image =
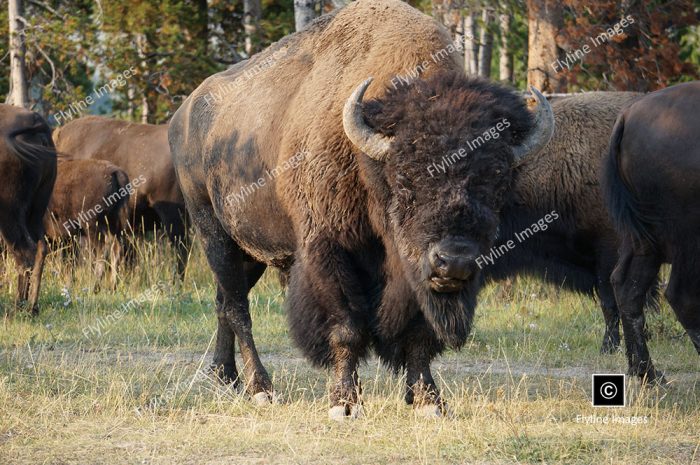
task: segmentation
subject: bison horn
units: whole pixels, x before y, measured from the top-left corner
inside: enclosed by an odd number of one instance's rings
[[[373,80],[371,76],[357,87],[345,104],[343,115],[343,125],[345,133],[351,142],[359,149],[372,159],[379,161],[385,161],[390,153],[389,149],[393,139],[375,131],[366,124],[363,118],[362,103],[365,92]]]
[[[529,88],[538,101],[537,109],[534,113],[535,127],[525,141],[520,145],[513,148],[514,161],[517,163],[530,155],[534,155],[544,148],[551,138],[554,132],[555,124],[553,112],[551,106],[545,97],[533,85]]]

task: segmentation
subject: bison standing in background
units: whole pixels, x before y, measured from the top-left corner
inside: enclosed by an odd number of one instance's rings
[[[534,118],[518,95],[495,84],[466,76],[447,30],[400,0],[358,0],[336,13],[322,17],[306,29],[288,37],[252,58],[206,80],[186,101],[171,120],[169,135],[175,166],[190,215],[201,236],[205,253],[217,280],[218,329],[214,365],[223,379],[238,381],[233,342],[238,336],[248,391],[257,401],[270,401],[274,390],[254,344],[247,295],[267,266],[287,267],[293,262],[285,306],[294,340],[315,364],[332,367],[336,378],[331,393],[331,417],[340,419],[357,412],[361,402],[357,366],[372,348],[393,368],[407,370],[407,401],[424,412],[439,414],[444,407],[430,370],[431,361],[447,347],[462,347],[469,333],[481,277],[473,260],[491,247],[503,203],[511,182],[513,164],[538,152],[551,137],[554,122],[548,102],[538,94],[540,103]],[[429,175],[428,166],[448,155],[452,162],[441,175]],[[424,64],[417,77],[391,88],[391,80]]]
[[[176,179],[167,139],[167,125],[139,124],[96,116],[87,116],[70,122],[54,132],[54,138],[58,151],[75,159],[93,159],[109,161],[125,171],[132,182],[136,179],[143,179],[132,196],[130,202],[134,231],[152,231],[156,225],[164,230],[177,251],[178,257],[178,272],[182,278],[187,264],[189,239],[187,233],[187,216],[182,195]]]
[[[618,236],[607,214],[599,182],[602,165],[608,149],[610,135],[619,111],[643,95],[630,92],[593,92],[555,100],[552,104],[557,128],[551,140],[538,156],[526,159],[516,167],[513,188],[500,216],[498,248],[553,212],[557,218],[550,224],[502,255],[494,254],[480,260],[486,278],[501,279],[518,274],[532,274],[559,286],[587,294],[597,293],[605,318],[606,328],[601,351],[608,354],[618,348],[620,343],[619,316],[610,279],[617,258]]]
[[[645,318],[642,308],[646,292],[653,285],[662,263],[670,263],[672,268],[666,296],[680,322],[686,330],[696,349],[700,352],[700,82],[681,84],[649,94],[620,113],[612,134],[604,178],[605,193],[612,218],[622,237],[619,260],[612,277],[615,294],[621,314],[630,373],[650,382],[663,382],[663,375],[654,368],[644,335]]]
[[[0,189],[0,234],[14,258],[19,270],[18,303],[28,302],[28,307],[34,314],[38,313],[38,300],[44,263],[46,255],[43,220],[56,177],[56,154],[49,127],[42,117],[36,113],[9,105],[0,104]]]
[[[95,270],[98,281],[102,278],[105,272],[105,262],[109,263],[111,271],[111,283],[113,287],[117,284],[117,270],[124,257],[129,244],[124,234],[128,228],[129,214],[128,204],[130,195],[136,192],[124,171],[108,162],[100,160],[76,160],[59,158],[57,178],[45,220],[47,237],[54,244],[75,244],[76,239],[81,242],[82,247],[75,249],[75,254],[85,254],[95,260]]]

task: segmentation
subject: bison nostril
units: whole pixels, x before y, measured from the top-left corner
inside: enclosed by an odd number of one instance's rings
[[[438,252],[437,254],[436,252],[436,263],[438,267],[443,268],[448,267],[449,263],[453,261],[452,259],[453,258],[448,255],[444,254]]]
[[[467,279],[471,274],[469,267],[469,257],[455,256],[440,252],[436,252],[433,256],[432,264],[433,270],[439,273],[443,277],[453,278],[462,280]]]
[[[434,270],[443,269],[447,267],[447,260],[445,260],[444,256],[439,252],[435,252],[433,253],[432,253],[430,258],[431,258],[430,262],[432,267]]]

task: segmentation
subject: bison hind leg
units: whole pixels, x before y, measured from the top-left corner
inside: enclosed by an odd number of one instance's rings
[[[662,373],[657,371],[653,365],[645,337],[645,317],[643,309],[648,291],[656,279],[661,265],[661,259],[650,245],[633,246],[630,238],[624,238],[618,263],[612,275],[612,283],[621,316],[630,374],[638,376],[645,382],[662,384],[666,383]]]
[[[697,258],[700,251],[700,245],[693,247],[687,243],[682,251],[673,259],[671,275],[666,294],[667,299],[671,305],[679,321],[685,329],[697,351],[700,355],[700,277],[697,265]]]

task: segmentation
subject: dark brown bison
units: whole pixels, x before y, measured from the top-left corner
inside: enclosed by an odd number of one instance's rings
[[[430,371],[431,360],[447,347],[460,348],[469,334],[481,277],[473,259],[491,247],[515,162],[540,150],[552,135],[553,123],[550,106],[542,96],[534,118],[520,96],[497,85],[466,76],[446,29],[400,0],[359,0],[277,43],[250,60],[207,79],[176,112],[168,132],[175,166],[191,218],[200,233],[207,258],[216,276],[218,327],[214,366],[223,379],[238,380],[234,356],[235,336],[239,341],[248,391],[257,401],[269,401],[273,393],[270,379],[260,360],[253,339],[247,295],[267,266],[287,267],[292,263],[285,307],[295,342],[316,365],[333,367],[335,382],[331,392],[331,417],[340,418],[357,413],[361,401],[357,365],[373,348],[390,367],[407,370],[407,401],[425,413],[439,414],[444,407]],[[452,162],[442,174],[433,176],[427,171],[430,164],[448,155]],[[421,76],[392,87],[392,78],[421,67]]]
[[[75,254],[89,257],[94,264],[98,282],[105,275],[105,262],[110,264],[112,287],[117,285],[117,269],[123,258],[128,247],[128,242],[124,234],[128,229],[129,213],[128,207],[130,195],[135,194],[135,189],[125,172],[111,163],[101,160],[76,160],[59,158],[56,182],[45,219],[46,234],[50,242],[58,246],[76,245],[80,242],[81,247],[73,249]]]
[[[108,161],[123,169],[129,176],[130,182],[138,184],[135,195],[131,196],[130,207],[133,218],[133,229],[139,232],[152,230],[158,224],[166,233],[178,252],[178,269],[180,276],[184,276],[188,255],[188,242],[184,201],[176,179],[167,139],[167,125],[139,124],[96,116],[89,116],[77,119],[56,130],[54,138],[58,151],[76,159],[95,159]]]
[[[0,104],[0,178],[2,182],[0,186],[0,233],[16,262],[19,270],[18,303],[23,304],[28,301],[28,307],[34,314],[38,313],[38,299],[44,262],[46,255],[43,220],[56,177],[56,152],[51,137],[51,131],[43,118],[36,113],[9,105]]]
[[[671,263],[672,270],[665,296],[700,354],[700,209],[700,82],[681,84],[649,94],[636,102],[620,114],[612,134],[604,178],[604,187],[609,211],[622,239],[618,261],[612,277],[615,294],[621,314],[630,373],[648,381],[663,382],[663,376],[653,366],[644,335],[645,318],[642,309],[645,293],[653,284],[662,263]]]
[[[621,110],[643,94],[628,92],[593,92],[555,100],[552,105],[556,123],[556,130],[551,140],[537,157],[529,157],[516,167],[513,188],[500,216],[498,245],[478,261],[487,278],[502,279],[518,274],[534,275],[559,286],[587,294],[597,294],[605,318],[606,328],[601,351],[608,354],[618,348],[620,343],[619,316],[610,279],[617,258],[618,236],[607,214],[599,182],[602,165],[608,150],[609,138],[617,116]],[[510,239],[517,245],[511,249],[505,246]],[[542,222],[549,214],[552,218],[551,222]],[[533,232],[532,225],[538,225],[539,231]]]

